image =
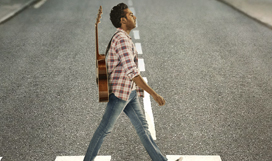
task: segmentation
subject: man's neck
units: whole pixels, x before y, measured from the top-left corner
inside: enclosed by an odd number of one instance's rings
[[[127,29],[125,26],[121,26],[121,30],[122,29],[129,35],[131,30]]]

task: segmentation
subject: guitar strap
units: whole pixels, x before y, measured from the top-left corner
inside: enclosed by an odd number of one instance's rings
[[[117,32],[112,36],[111,40],[110,40],[106,50],[105,57],[106,57],[111,45],[111,42],[113,38],[116,34],[120,32],[119,30],[118,32]]]

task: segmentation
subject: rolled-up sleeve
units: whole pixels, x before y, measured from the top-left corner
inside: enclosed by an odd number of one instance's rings
[[[140,72],[135,62],[134,61],[134,55],[132,50],[132,46],[129,44],[131,44],[128,39],[122,38],[116,42],[116,47],[115,49],[119,56],[120,62],[128,78],[131,80],[135,77],[140,74]]]

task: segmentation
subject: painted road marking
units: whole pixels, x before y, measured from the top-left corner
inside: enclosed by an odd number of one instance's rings
[[[149,130],[151,135],[154,141],[155,139],[156,141],[156,135],[155,128],[154,119],[151,106],[150,95],[145,90],[144,93],[144,97],[143,99],[145,114],[148,125]],[[145,71],[145,68],[144,59],[139,58],[138,61],[138,66],[140,71]],[[138,53],[138,54],[142,54],[143,52],[142,53],[141,43],[135,43],[136,49]],[[133,30],[134,39],[140,39],[139,30]],[[136,15],[134,7],[129,7],[129,8],[134,15]],[[129,6],[131,6],[133,5],[132,0],[129,0],[128,2]],[[146,84],[147,82],[147,78],[145,77],[142,78],[145,80]],[[136,27],[138,27],[138,23],[136,18]]]
[[[34,9],[35,7],[36,9],[41,7],[47,0],[42,0],[40,1],[34,5]]]
[[[133,14],[135,17],[136,13],[134,7],[129,7],[130,10]]]
[[[142,50],[141,43],[135,43],[136,49],[138,53],[139,54],[143,54]]]
[[[0,157],[0,161],[2,158],[3,157]]]
[[[132,0],[128,0],[128,6],[133,6],[133,4]]]
[[[55,160],[56,161],[83,161],[84,157],[85,156],[57,156]],[[111,156],[98,156],[93,160],[96,161],[109,161],[111,160]]]
[[[133,32],[135,40],[136,39],[140,39],[139,30],[135,30]]]
[[[140,58],[138,60],[139,70],[141,71],[145,71],[145,68],[144,59]]]
[[[179,158],[181,157],[184,159],[181,161],[222,161],[220,156],[218,155],[166,155],[166,157],[168,160],[169,161],[175,161]],[[85,156],[57,156],[55,161],[83,161],[84,157]],[[111,160],[111,156],[97,156],[94,161],[109,161]],[[3,157],[0,157],[0,161],[2,158]]]
[[[149,130],[154,141],[155,139],[156,141],[156,133],[155,128],[154,119],[152,111],[150,97],[149,92],[148,94],[145,90],[144,92],[144,96],[143,100],[145,113],[146,119],[148,124]],[[145,77],[142,78],[144,79],[147,84],[148,82],[146,77]]]
[[[174,161],[178,159],[180,157],[184,158],[183,159],[182,161],[222,161],[220,157],[221,156],[215,155],[205,155],[207,156],[201,155],[166,155],[166,158],[170,161]]]

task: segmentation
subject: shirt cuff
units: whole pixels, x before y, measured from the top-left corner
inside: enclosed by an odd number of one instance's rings
[[[135,77],[139,75],[140,75],[140,73],[139,68],[138,70],[135,66],[135,68],[131,68],[127,73],[128,78],[131,80]]]

